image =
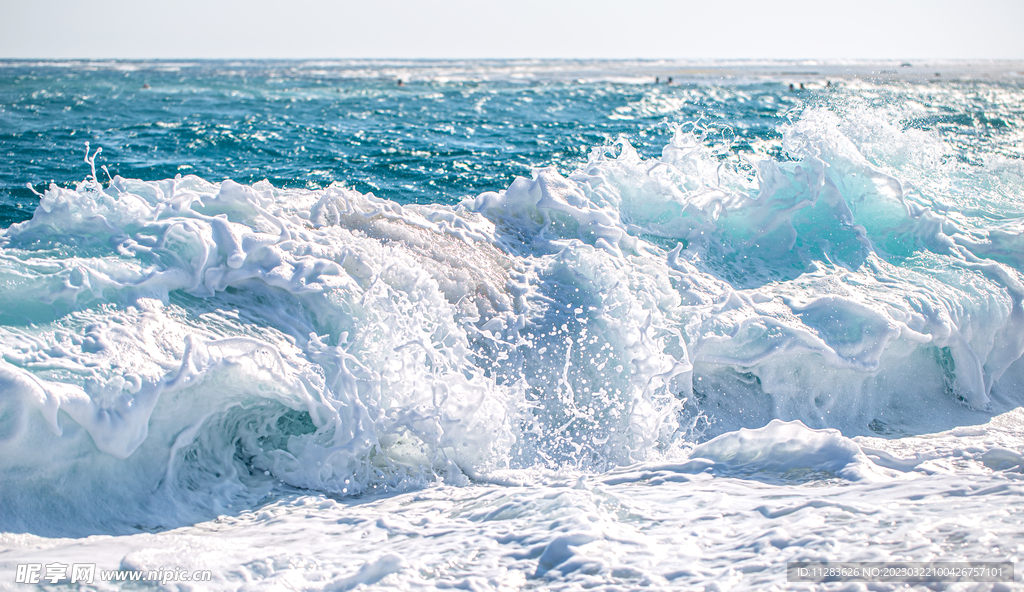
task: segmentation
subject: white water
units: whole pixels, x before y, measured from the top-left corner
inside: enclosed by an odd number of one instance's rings
[[[679,130],[659,160],[644,160],[627,144],[594,153],[586,167],[566,177],[549,168],[457,207],[403,206],[336,186],[320,192],[184,178],[148,182],[116,178],[105,188],[92,177],[73,190],[50,187],[33,218],[0,234],[0,452],[0,529],[6,531],[0,572],[33,559],[95,557],[112,567],[221,566],[215,586],[349,588],[359,584],[497,589],[525,586],[784,587],[785,560],[1014,560],[1024,550],[1019,523],[1024,326],[1018,218],[1006,215],[997,227],[912,181],[917,170],[938,186],[981,192],[996,172],[1020,190],[1021,167],[1002,162],[999,171],[929,168],[928,145],[941,150],[940,140],[894,130],[864,114],[856,127],[813,109],[783,132],[790,160],[724,161],[699,136]],[[886,161],[860,136],[885,137]]]

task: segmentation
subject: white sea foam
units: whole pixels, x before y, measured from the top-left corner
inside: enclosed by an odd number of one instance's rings
[[[722,158],[695,130],[679,128],[659,159],[644,159],[626,142],[594,152],[586,165],[566,177],[548,168],[456,207],[401,205],[337,186],[321,191],[288,190],[187,177],[150,182],[116,178],[105,188],[91,178],[74,189],[49,188],[33,218],[0,234],[0,390],[1,526],[8,531],[52,535],[124,532],[189,524],[254,504],[284,487],[341,496],[422,489],[430,484],[521,483],[530,470],[609,475],[619,486],[638,481],[615,468],[670,482],[713,479],[883,481],[917,469],[906,457],[849,438],[934,432],[980,423],[1020,405],[1024,377],[1021,261],[1013,251],[1020,232],[984,229],[970,216],[936,208],[937,199],[901,181],[898,172],[926,165],[941,146],[915,148],[923,138],[886,129],[888,150],[865,146],[862,135],[827,112],[812,110],[782,131],[790,159],[744,163]],[[536,564],[530,576],[615,568],[616,544],[641,535],[620,524],[589,533],[574,521],[558,538],[521,542]],[[1013,439],[981,450],[984,474],[1015,469],[1021,442]],[[382,550],[364,572],[379,580],[406,568]],[[319,584],[356,585],[359,577],[331,572]],[[572,559],[588,544],[598,559]],[[591,492],[572,503],[603,505]]]
[[[649,587],[684,590],[849,589],[851,584],[801,584],[785,580],[787,561],[1018,561],[1024,548],[1020,527],[1023,489],[1019,471],[1019,454],[998,444],[1018,446],[1024,417],[1019,409],[982,424],[911,439],[856,438],[856,444],[831,432],[816,432],[794,423],[775,423],[763,429],[728,434],[704,447],[719,454],[716,460],[696,458],[638,464],[599,475],[521,470],[519,487],[480,483],[462,487],[440,486],[398,495],[335,499],[295,492],[249,510],[231,511],[211,521],[164,532],[81,539],[48,539],[29,534],[4,534],[0,540],[8,551],[0,561],[0,586],[14,581],[16,565],[54,561],[96,563],[100,569],[146,570],[173,565],[190,571],[212,569],[211,589],[351,589],[361,584],[382,589],[450,589],[512,590],[535,587],[556,590],[591,588],[626,590]],[[826,464],[871,468],[864,455],[890,466],[888,479],[840,480],[803,469],[803,460],[827,452]],[[946,590],[1018,590],[1019,576],[1009,584],[942,584]],[[902,583],[874,583],[870,590],[904,590]],[[724,450],[735,450],[745,460],[725,459]],[[756,448],[730,446],[745,439]],[[784,447],[799,454],[774,454]],[[772,462],[749,462],[752,456]]]

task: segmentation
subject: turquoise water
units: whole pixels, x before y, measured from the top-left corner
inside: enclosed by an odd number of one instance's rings
[[[93,68],[44,64],[6,64],[2,71],[3,151],[12,155],[3,168],[4,215],[11,221],[29,217],[33,204],[25,182],[42,189],[52,180],[68,184],[83,177],[81,154],[84,141],[104,148],[103,160],[112,174],[145,179],[169,178],[181,172],[217,181],[227,177],[248,184],[266,178],[277,186],[321,188],[335,181],[402,202],[447,203],[506,185],[518,174],[529,174],[531,167],[553,165],[571,169],[591,150],[625,133],[659,150],[667,130],[609,118],[617,109],[642,98],[647,90],[643,85],[596,82],[580,84],[572,80],[436,80],[433,74],[445,66],[390,68],[368,64],[338,67],[285,63],[210,63],[184,64],[100,64]],[[709,108],[695,104],[686,115],[693,115]],[[778,109],[764,109],[764,117],[778,116]],[[650,124],[664,117],[643,117]],[[405,86],[397,87],[399,76],[405,76]]]
[[[886,65],[867,66],[737,65],[713,68],[646,62],[461,62],[305,63],[283,62],[5,62],[0,65],[0,148],[5,156],[0,168],[0,224],[28,218],[36,202],[26,183],[41,191],[52,181],[68,186],[87,174],[81,158],[85,141],[104,149],[100,164],[126,178],[157,179],[190,173],[215,182],[227,177],[246,184],[268,178],[275,186],[318,188],[337,182],[404,203],[449,203],[508,185],[516,175],[528,175],[533,166],[555,166],[567,173],[582,163],[591,150],[625,135],[643,155],[657,155],[671,133],[663,123],[701,120],[711,128],[727,128],[733,153],[750,152],[752,142],[779,140],[778,126],[807,104],[843,104],[847,97],[865,98],[861,91],[840,82],[853,71],[867,80],[887,78]],[[872,105],[899,104],[909,93],[928,108],[906,115],[903,126],[940,131],[954,139],[962,151],[954,157],[976,161],[985,153],[1020,153],[1011,131],[1019,129],[1021,106],[1000,101],[996,94],[1018,86],[1018,79],[976,80],[941,64],[948,77],[907,82],[899,79],[872,89]],[[808,90],[790,92],[790,83],[806,83]],[[821,88],[830,76],[838,85]],[[674,86],[664,84],[675,73]]]
[[[0,575],[54,547],[57,561],[85,551],[109,568],[227,565],[212,587],[347,589],[357,585],[486,589],[606,587],[785,587],[785,560],[869,560],[1017,560],[1024,544],[1019,531],[1024,455],[1024,65],[1014,63],[620,62],[1,62],[0,67],[0,470]],[[438,545],[414,543],[427,532]]]

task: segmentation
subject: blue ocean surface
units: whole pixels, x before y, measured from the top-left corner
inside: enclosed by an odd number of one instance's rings
[[[1024,62],[536,61],[0,61],[0,497],[0,587],[241,589],[896,590],[903,583],[788,582],[787,561],[1019,561],[1024,544]],[[1024,589],[1020,574],[1000,582],[927,584],[943,590]],[[92,582],[73,577],[72,564],[96,567]]]

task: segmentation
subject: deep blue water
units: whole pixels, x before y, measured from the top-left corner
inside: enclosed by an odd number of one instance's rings
[[[961,151],[954,157],[977,163],[984,152],[1022,156],[1016,138],[1024,113],[1021,102],[1007,104],[992,92],[1021,86],[1020,77],[990,79],[982,67],[963,73],[964,64],[934,66],[927,72],[876,65],[727,64],[714,68],[659,62],[184,62],[0,62],[0,225],[28,218],[37,200],[26,184],[41,192],[51,181],[69,187],[88,173],[82,160],[85,141],[104,150],[99,161],[113,175],[152,180],[191,173],[212,181],[230,178],[246,184],[266,178],[278,187],[322,188],[335,181],[400,202],[448,203],[507,186],[516,175],[528,175],[534,166],[555,166],[566,173],[585,162],[589,151],[624,136],[645,156],[658,156],[671,130],[664,124],[696,121],[718,133],[733,154],[749,153],[753,142],[779,140],[778,126],[807,105],[843,106],[850,95],[879,104],[919,101],[927,107],[904,115],[902,126],[942,132],[957,139]],[[864,94],[860,81],[883,82]]]
[[[247,184],[266,178],[279,187],[321,188],[335,182],[401,202],[450,203],[483,191],[500,189],[537,166],[555,166],[566,173],[585,162],[589,151],[624,136],[644,155],[658,155],[671,132],[664,123],[700,120],[708,127],[724,129],[734,152],[750,151],[750,142],[779,139],[778,126],[793,109],[810,102],[827,100],[840,86],[822,88],[825,75],[797,65],[761,67],[702,70],[661,63],[518,62],[336,63],[257,62],[7,62],[0,63],[0,216],[0,225],[28,218],[37,200],[26,184],[41,192],[52,181],[64,187],[79,181],[89,172],[82,160],[85,141],[103,150],[98,164],[125,178],[158,179],[193,173],[213,182],[228,178]],[[980,128],[1008,125],[1003,114],[965,113],[937,113],[907,124],[928,126],[958,123]],[[808,90],[788,89],[793,82],[807,82]],[[665,84],[674,72],[674,85]]]

